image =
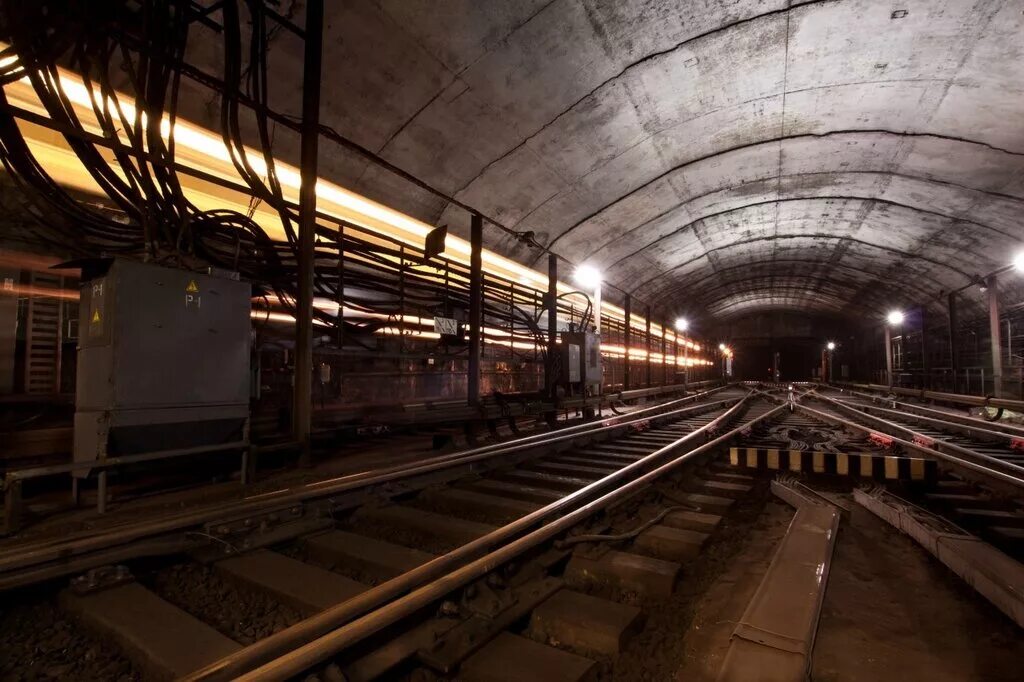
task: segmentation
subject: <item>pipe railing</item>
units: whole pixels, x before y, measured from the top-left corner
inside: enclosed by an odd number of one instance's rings
[[[619,416],[504,442],[435,457],[415,463],[348,475],[256,495],[208,509],[186,513],[169,518],[120,527],[83,538],[39,542],[7,551],[0,556],[0,572],[20,569],[50,561],[57,561],[158,535],[245,514],[254,514],[370,486],[465,465],[521,451],[605,434],[610,435],[652,418],[665,419],[711,409],[741,399],[731,399],[658,412],[666,405],[653,406]],[[719,392],[722,388],[669,402],[670,406],[684,405]],[[0,588],[7,584],[0,573]]]

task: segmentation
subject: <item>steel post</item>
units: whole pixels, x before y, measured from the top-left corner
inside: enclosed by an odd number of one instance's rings
[[[558,259],[553,253],[548,255],[548,289],[545,304],[547,311],[548,324],[547,335],[546,381],[547,395],[554,398],[558,381],[557,370],[558,365],[557,358],[557,309]]]
[[[646,351],[646,387],[649,388],[652,386],[651,347],[651,310],[649,304],[645,309],[645,322],[646,328],[645,333]]]
[[[668,370],[667,357],[667,328],[663,322],[662,326],[661,341],[662,378],[660,383],[663,385],[667,385],[667,374]]]
[[[921,312],[921,342],[922,364],[922,379],[920,387],[926,389],[930,389],[929,366],[927,352],[927,334],[926,330],[927,318],[927,313],[926,309],[922,307]]]
[[[322,54],[323,0],[311,0],[307,3],[304,49],[303,95],[301,129],[298,258],[298,299],[296,303],[295,366],[293,401],[293,430],[295,439],[301,448],[300,461],[308,465],[310,458],[310,437],[312,417],[313,336],[312,311],[316,217],[316,185],[318,170],[319,115]]]
[[[884,328],[885,349],[886,367],[886,380],[890,390],[893,386],[893,359],[892,346],[891,327],[887,324]]]
[[[630,359],[629,352],[631,341],[631,296],[626,293],[624,301],[624,314],[625,322],[623,340],[624,349],[623,372],[623,381],[622,390],[630,390]]]
[[[343,365],[345,337],[344,329],[345,277],[345,261],[344,244],[345,228],[343,223],[339,228],[337,238],[338,260],[338,284],[336,292],[336,301],[338,308],[336,319],[337,329],[337,343],[339,354],[337,361],[337,396],[342,397],[344,390]]]
[[[469,345],[467,387],[467,397],[469,405],[480,405],[480,373],[482,293],[482,217],[478,214],[473,214],[471,220],[471,235],[469,325]]]
[[[991,275],[987,282],[987,295],[988,299],[993,377],[993,396],[998,398],[1002,396],[1002,366],[1001,347],[1000,310],[998,296],[998,282],[995,275]]]
[[[688,356],[689,346],[685,345],[688,341],[687,339],[684,343],[683,351],[684,355],[683,370],[683,391],[685,396],[687,393],[687,386],[689,379],[689,360]]]

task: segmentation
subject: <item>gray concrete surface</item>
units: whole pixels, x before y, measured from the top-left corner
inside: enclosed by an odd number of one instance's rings
[[[693,318],[722,321],[784,308],[849,318],[880,317],[890,306],[922,302],[940,309],[939,294],[1007,262],[1020,241],[1020,211],[1024,197],[1024,13],[1014,0],[940,0],[923,4],[861,0],[663,2],[659,0],[549,0],[468,2],[421,0],[384,0],[328,6],[323,122],[425,180],[545,243],[575,262],[589,261],[606,270],[610,281],[669,311],[686,308]],[[426,220],[467,235],[469,216],[328,144],[322,156],[325,177]],[[272,46],[271,67],[292,75],[300,60],[301,44],[281,33]],[[498,230],[487,229],[487,246],[538,264],[541,255]],[[289,76],[275,82],[274,104],[298,112],[300,79]],[[185,116],[212,125],[219,111],[205,94],[186,106]],[[294,137],[281,132],[274,151],[292,162],[298,155]],[[217,64],[214,45],[196,39],[192,58]],[[302,3],[295,3],[295,20],[302,23]],[[980,310],[981,296],[964,303]]]

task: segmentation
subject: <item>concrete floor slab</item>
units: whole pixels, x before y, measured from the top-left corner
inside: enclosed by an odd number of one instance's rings
[[[347,600],[366,590],[367,586],[335,573],[269,550],[262,550],[215,562],[214,567],[228,578],[270,593],[277,599],[307,613],[314,613]]]
[[[378,508],[364,508],[359,511],[358,517],[389,525],[400,527],[437,538],[450,543],[463,544],[493,531],[495,526],[457,518],[400,505]]]
[[[572,590],[563,589],[533,611],[529,628],[530,634],[544,639],[549,642],[585,652],[592,652],[607,656],[616,656],[628,638],[642,627],[643,615],[639,608],[588,595]]]
[[[345,565],[370,574],[380,579],[388,579],[416,567],[434,558],[434,554],[345,531],[336,530],[310,537],[305,540],[306,551],[314,559],[328,565]]]
[[[535,642],[529,639],[505,632],[470,657],[460,668],[459,679],[468,682],[581,682],[592,679],[597,667],[596,662],[590,659]]]
[[[83,596],[67,592],[62,595],[61,603],[87,624],[118,644],[139,668],[154,679],[167,680],[179,678],[240,649],[238,644],[191,615],[168,602],[140,584],[131,583]]]
[[[677,528],[691,530],[706,533],[711,533],[716,529],[721,521],[722,517],[715,514],[710,514],[693,511],[683,510],[669,513],[662,522],[665,525]]]
[[[464,509],[469,512],[487,514],[498,514],[510,517],[517,517],[524,516],[542,507],[541,503],[515,499],[455,488],[448,488],[438,491],[433,491],[427,494],[425,498],[443,503],[445,507],[457,510]]]
[[[698,511],[715,514],[720,514],[726,512],[732,505],[734,500],[716,495],[712,495],[700,493],[688,493],[679,496],[680,501],[692,505]]]
[[[672,594],[680,569],[678,563],[627,552],[611,550],[594,559],[582,554],[577,554],[572,557],[565,571],[566,580],[575,584],[606,584],[626,590],[657,596],[666,596]]]
[[[634,551],[659,558],[680,562],[689,560],[698,556],[702,546],[709,535],[695,531],[677,528],[662,524],[657,524],[642,532],[633,542]]]

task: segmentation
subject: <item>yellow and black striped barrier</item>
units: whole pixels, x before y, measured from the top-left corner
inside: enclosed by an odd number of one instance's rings
[[[937,477],[937,461],[928,459],[866,453],[838,453],[819,451],[788,450],[772,448],[732,447],[730,451],[730,464],[734,466],[759,469],[865,477],[879,480],[934,481]]]

